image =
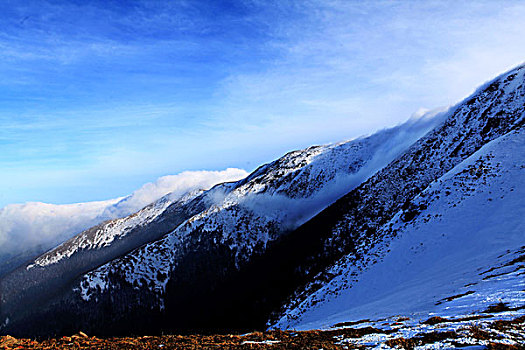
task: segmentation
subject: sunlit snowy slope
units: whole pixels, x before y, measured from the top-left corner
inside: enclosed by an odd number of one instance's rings
[[[415,118],[402,125],[350,141],[291,152],[276,161],[263,165],[243,180],[218,185],[209,190],[193,192],[174,201],[166,197],[127,217],[95,226],[0,279],[0,332],[28,335],[74,332],[78,329],[108,335],[170,331],[244,331],[271,326],[283,328],[316,328],[364,318],[381,318],[404,313],[416,321],[432,313],[457,316],[483,309],[501,300],[518,312],[523,304],[523,213],[525,89],[525,66],[521,66],[484,85],[470,97],[450,109]]]
[[[523,279],[521,273],[525,242],[523,204],[524,167],[525,68],[521,66],[487,84],[453,110],[447,120],[412,146],[407,152],[298,230],[297,235],[322,232],[316,259],[303,262],[310,275],[303,279],[307,284],[297,290],[276,322],[277,327],[310,327],[327,326],[332,321],[387,316],[394,314],[419,313],[425,317],[430,312],[459,313],[482,309],[500,298],[512,304],[523,303]],[[449,304],[446,299],[463,293],[468,295]],[[324,266],[317,263],[324,258]]]
[[[459,317],[479,313],[500,302],[511,308],[525,306],[525,128],[521,127],[489,143],[434,182],[410,202],[419,210],[414,218],[407,220],[405,211],[401,210],[379,230],[393,229],[392,239],[367,253],[379,257],[378,261],[362,268],[350,264],[348,256],[340,260],[329,269],[336,277],[310,296],[300,305],[287,313],[276,326],[282,328],[312,329],[329,327],[337,323],[367,319],[379,319],[400,315],[422,321],[431,315]]]

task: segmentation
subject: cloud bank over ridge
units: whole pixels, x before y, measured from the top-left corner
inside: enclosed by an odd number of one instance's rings
[[[172,199],[176,199],[191,191],[198,189],[208,189],[219,183],[238,180],[243,178],[248,174],[245,170],[234,168],[229,168],[221,171],[186,171],[176,175],[170,175],[161,177],[154,182],[148,183],[128,196],[104,201],[58,205],[38,202],[31,202],[23,204],[10,204],[0,209],[0,273],[3,265],[10,259],[17,259],[48,249],[82,231],[103,221],[126,216],[134,212],[170,193]]]

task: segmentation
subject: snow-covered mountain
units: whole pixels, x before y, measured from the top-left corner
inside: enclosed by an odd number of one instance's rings
[[[76,282],[75,295],[85,302],[97,303],[100,298],[111,297],[113,288],[127,289],[150,308],[161,310],[165,307],[164,295],[167,282],[180,263],[197,252],[212,263],[225,271],[236,270],[250,259],[251,255],[262,253],[268,243],[303,223],[394,159],[420,137],[442,121],[445,111],[433,111],[411,119],[403,125],[351,141],[325,146],[316,146],[303,150],[291,152],[278,160],[260,167],[246,178],[235,183],[224,183],[204,192],[193,192],[177,201],[162,199],[127,217],[107,222],[87,230],[5,277],[0,283],[5,311],[22,305],[42,303],[80,275],[102,264]],[[223,249],[224,266],[215,263],[207,256]],[[131,250],[147,242],[152,242],[126,255]],[[141,286],[139,293],[135,292]]]
[[[299,230],[298,235],[313,230],[327,232],[323,239],[323,252],[317,253],[328,261],[291,299],[274,326],[286,328],[313,328],[356,319],[410,314],[424,319],[430,313],[459,315],[481,310],[501,300],[515,306],[523,306],[525,298],[522,272],[525,241],[524,199],[525,171],[525,67],[521,66],[481,88],[472,96],[456,107],[446,121],[411,147],[406,153]],[[465,293],[463,298],[450,298]],[[315,262],[308,267],[314,270]]]
[[[124,283],[152,294],[155,300],[150,306],[163,310],[165,305],[163,296],[171,275],[177,275],[179,267],[187,256],[201,250],[206,259],[210,249],[221,247],[226,250],[230,267],[237,270],[255,254],[262,254],[269,243],[279,238],[281,234],[294,229],[387,164],[418,138],[442,120],[442,114],[432,112],[392,129],[385,130],[368,137],[332,145],[311,147],[305,150],[292,152],[274,162],[261,167],[245,179],[234,184],[223,192],[204,193],[203,197],[212,197],[211,206],[190,218],[160,240],[150,243],[123,257],[104,265],[84,276],[78,286],[81,297],[86,301],[103,298],[103,294]],[[214,244],[215,248],[210,248],[208,244]],[[182,263],[182,269],[188,268]]]
[[[360,303],[353,297],[361,296],[372,303],[382,296],[386,305],[395,287],[403,291],[422,277],[421,268],[428,267],[430,275],[446,278],[446,272],[456,278],[454,263],[472,284],[477,282],[470,269],[489,265],[496,269],[518,257],[522,239],[520,216],[504,210],[521,210],[516,182],[523,180],[522,159],[514,154],[522,149],[525,102],[525,68],[520,66],[480,88],[469,98],[449,110],[431,113],[394,128],[383,130],[373,135],[333,145],[317,146],[294,152],[259,168],[243,180],[218,185],[207,191],[192,193],[173,202],[165,198],[128,217],[91,228],[0,280],[2,333],[29,334],[67,333],[79,329],[102,334],[180,330],[236,330],[262,327],[270,317],[274,325],[286,327],[326,326],[325,319],[344,320],[350,316],[336,312],[341,306],[351,311]],[[450,287],[439,290],[432,297],[418,294],[418,289],[407,292],[412,302],[400,311],[430,313],[429,305],[460,289],[459,284],[450,282]],[[487,231],[478,235],[483,239],[469,250],[454,250],[449,247],[470,240],[473,236],[460,236],[465,231],[482,227],[473,224],[478,214],[485,216]],[[493,233],[494,223],[505,214],[515,217],[509,232]],[[486,250],[490,256],[471,255],[472,261],[460,263],[455,260],[474,250]],[[442,260],[449,268],[443,274],[432,261],[444,253],[451,253]],[[501,211],[495,210],[496,192],[506,200]],[[504,249],[510,250],[504,258],[491,258]],[[396,269],[400,277],[387,276],[390,268]],[[470,216],[463,225],[450,223]],[[450,230],[439,237],[435,229]],[[430,291],[434,285],[430,283],[420,291]],[[402,293],[390,300],[401,301]],[[382,277],[388,285],[379,286]]]
[[[81,232],[104,221],[125,217],[141,209],[147,205],[169,194],[171,199],[175,200],[189,192],[199,189],[206,190],[219,183],[227,181],[236,181],[248,175],[244,170],[231,168],[221,171],[188,171],[175,175],[163,176],[152,183],[148,183],[128,196],[104,201],[59,205],[36,202],[8,205],[0,209],[0,275],[38,255],[50,249]]]
[[[428,319],[430,315],[444,317],[463,317],[482,312],[497,303],[505,303],[510,309],[525,306],[525,279],[523,275],[525,251],[525,128],[521,127],[490,142],[432,183],[410,201],[412,208],[417,208],[417,215],[402,209],[378,229],[379,234],[391,237],[365,253],[376,261],[366,264],[352,264],[353,255],[344,256],[329,268],[328,272],[335,277],[294,307],[290,307],[274,326],[278,328],[311,329],[326,328],[338,323],[357,321],[364,319],[375,320],[402,315],[416,322]],[[525,314],[524,309],[515,315]]]

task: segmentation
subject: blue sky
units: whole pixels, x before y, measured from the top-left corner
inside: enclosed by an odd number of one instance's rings
[[[160,176],[188,170],[213,170],[235,167],[252,170],[292,149],[351,138],[402,122],[419,109],[453,104],[470,94],[478,85],[525,60],[525,2],[521,1],[271,1],[38,1],[1,1],[0,12],[0,205],[30,201],[65,203],[106,199],[125,195]]]

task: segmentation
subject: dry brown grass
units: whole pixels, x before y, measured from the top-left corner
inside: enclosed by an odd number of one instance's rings
[[[209,349],[273,349],[277,350],[288,349],[316,349],[337,350],[345,348],[337,343],[337,338],[358,338],[371,333],[386,333],[384,331],[369,327],[358,329],[347,329],[323,331],[318,330],[297,332],[283,331],[255,332],[244,335],[189,335],[185,336],[175,335],[134,337],[111,338],[103,339],[95,337],[90,337],[82,333],[71,336],[46,340],[39,342],[28,339],[18,339],[8,336],[0,337],[0,349],[91,349],[95,350],[104,349],[184,349],[200,350]],[[263,343],[269,341],[271,343]]]
[[[488,340],[494,337],[488,332],[484,330],[477,326],[472,326],[468,328],[468,330],[472,337],[479,340]]]
[[[322,331],[318,330],[294,332],[277,330],[265,332],[257,332],[241,335],[226,334],[216,335],[172,335],[156,336],[101,338],[91,337],[81,332],[71,336],[44,340],[39,342],[29,339],[19,339],[8,336],[0,337],[0,349],[35,349],[42,350],[73,349],[112,350],[123,349],[127,350],[166,349],[195,350],[214,349],[237,350],[252,349],[299,350],[320,349],[331,350],[364,348],[351,343],[353,339],[357,339],[369,334],[377,333],[390,334],[395,331],[387,331],[369,327],[362,328],[347,328]],[[490,341],[489,349],[525,349],[522,345],[507,345],[499,343],[490,330],[497,330],[503,332],[523,333],[523,329],[525,322],[525,315],[513,320],[492,322],[487,324],[485,330],[475,326],[466,329],[472,337],[481,341]],[[405,338],[398,338],[387,340],[385,345],[409,350],[421,345],[430,344],[447,340],[452,344],[463,336],[455,331],[435,331],[427,333],[421,333],[409,339]],[[438,317],[432,317],[424,323],[435,324],[454,321]],[[342,339],[350,339],[343,345],[338,345]]]
[[[449,322],[449,320],[438,316],[433,316],[426,320],[427,321],[421,322],[424,324],[433,325],[446,322]]]

